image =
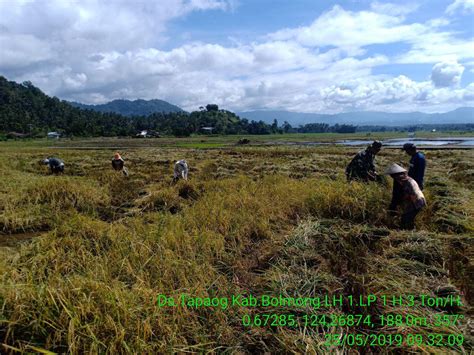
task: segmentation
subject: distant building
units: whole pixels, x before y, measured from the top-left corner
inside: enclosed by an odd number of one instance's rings
[[[52,132],[48,132],[47,134],[47,138],[50,139],[59,139],[61,135],[60,134],[60,133],[54,131]]]
[[[408,135],[409,138],[413,138],[417,135],[416,134],[415,132],[412,132],[408,133]]]
[[[147,130],[143,130],[135,135],[138,137],[141,138],[146,138],[148,134],[148,131]]]
[[[155,137],[156,138],[160,137],[158,132],[150,130],[143,130],[138,133],[137,133],[135,137],[140,138],[151,138]]]
[[[206,133],[211,134],[212,134],[212,133],[214,129],[214,127],[202,127],[201,130]]]

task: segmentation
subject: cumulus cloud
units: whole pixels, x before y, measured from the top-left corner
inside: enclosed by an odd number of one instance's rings
[[[383,3],[378,1],[374,1],[370,6],[371,10],[377,13],[388,14],[393,16],[406,15],[415,11],[419,6],[418,4],[412,3],[399,4],[391,3]]]
[[[469,14],[474,12],[474,0],[456,0],[448,6],[445,11],[448,15],[452,15],[457,12],[460,12],[464,14]]]
[[[409,50],[403,53],[399,53],[393,60],[399,63],[434,63],[449,60],[468,60],[474,58],[474,53],[471,38],[459,38],[452,32],[441,28],[448,25],[449,21],[444,18],[431,19],[423,23],[406,23],[405,15],[416,10],[417,6],[374,2],[371,6],[372,11],[348,11],[337,5],[317,18],[311,25],[301,27],[283,29],[268,35],[270,39],[285,41],[293,41],[308,47],[334,46],[345,50],[349,56],[361,56],[365,51],[363,47],[377,45],[386,45],[404,43],[410,46]]]
[[[464,71],[464,67],[460,64],[454,61],[446,62],[438,63],[433,66],[431,75],[431,79],[433,83],[436,87],[448,87],[458,85],[460,82],[462,74]]]
[[[335,5],[307,26],[281,29],[252,42],[236,40],[232,46],[214,43],[190,42],[172,47],[167,39],[166,29],[169,22],[194,11],[234,11],[237,2],[233,0],[170,0],[130,2],[87,0],[75,3],[53,0],[47,2],[39,1],[0,2],[0,73],[15,81],[30,80],[49,94],[84,103],[101,103],[118,98],[165,99],[190,111],[211,102],[232,110],[279,109],[307,112],[339,112],[352,109],[398,111],[444,109],[473,102],[474,86],[458,87],[466,63],[473,60],[472,44],[445,29],[447,19],[436,19],[423,23],[407,22],[406,16],[417,10],[416,6],[374,2],[366,11],[349,11]],[[435,63],[430,80],[417,82],[404,75],[373,75],[374,68],[395,63]],[[409,48],[399,53],[386,55],[367,47],[402,43]],[[162,49],[165,42],[168,49]]]
[[[331,86],[321,90],[321,96],[325,103],[325,105],[331,112],[343,112],[349,110],[369,110],[373,111],[377,110],[395,112],[409,112],[419,110],[428,112],[447,111],[463,105],[472,105],[474,102],[474,85],[472,84],[464,89],[459,88],[457,89],[442,87],[436,87],[431,81],[416,82],[405,76],[402,75],[397,77],[389,79],[376,81],[354,81],[340,85]]]
[[[72,2],[60,0],[50,0],[46,1],[34,0],[24,2],[0,1],[0,24],[3,32],[33,36],[38,40],[46,40],[59,53],[66,54],[63,50],[73,53],[93,52],[99,49],[103,51],[113,50],[118,51],[132,50],[138,48],[153,47],[166,40],[165,30],[169,21],[194,11],[215,10],[226,10],[232,8],[235,1],[229,0],[170,0],[150,1],[115,1],[83,0],[79,2]]]
[[[0,67],[4,70],[26,67],[52,59],[54,55],[51,45],[47,42],[29,34],[22,34],[0,33],[0,48],[1,52],[0,57]]]
[[[311,25],[297,28],[285,29],[276,32],[269,35],[270,38],[277,40],[293,40],[306,46],[334,46],[348,49],[361,47],[367,45],[382,44],[413,40],[419,36],[427,32],[428,28],[418,23],[408,24],[403,24],[403,17],[387,14],[381,12],[365,11],[354,12],[345,10],[340,5],[335,5],[331,10],[324,13],[315,20]]]
[[[456,38],[450,32],[432,32],[421,36],[414,42],[409,50],[395,58],[395,61],[401,63],[435,63],[443,61],[449,61],[472,60],[474,56],[472,41],[469,39]]]

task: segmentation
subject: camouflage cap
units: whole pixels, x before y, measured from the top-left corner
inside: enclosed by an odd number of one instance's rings
[[[377,140],[375,140],[371,145],[372,148],[381,148],[382,146],[382,142]]]

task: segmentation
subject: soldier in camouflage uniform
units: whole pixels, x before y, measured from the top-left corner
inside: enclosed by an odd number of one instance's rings
[[[376,154],[381,150],[382,144],[380,141],[375,141],[364,150],[356,154],[356,155],[349,164],[346,169],[346,174],[348,181],[355,180],[366,181],[376,181],[378,176],[375,169],[374,160]]]

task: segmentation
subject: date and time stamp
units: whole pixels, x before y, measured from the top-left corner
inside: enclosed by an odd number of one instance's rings
[[[462,299],[458,296],[438,297],[424,294],[399,296],[391,295],[368,295],[364,296],[338,295],[314,297],[297,297],[262,295],[232,295],[228,297],[198,297],[184,293],[172,296],[159,294],[156,299],[157,307],[211,308],[225,310],[232,308],[248,309],[241,317],[241,324],[244,329],[281,327],[297,329],[317,328],[324,337],[324,345],[328,347],[398,347],[409,346],[461,347],[465,341],[464,334],[452,332],[466,320],[464,315],[455,312],[463,307]],[[387,305],[394,309],[404,309],[399,313],[388,313],[382,314],[375,309],[384,309]],[[419,310],[427,306],[438,311],[427,315]],[[343,308],[355,310],[349,313],[339,311]]]

